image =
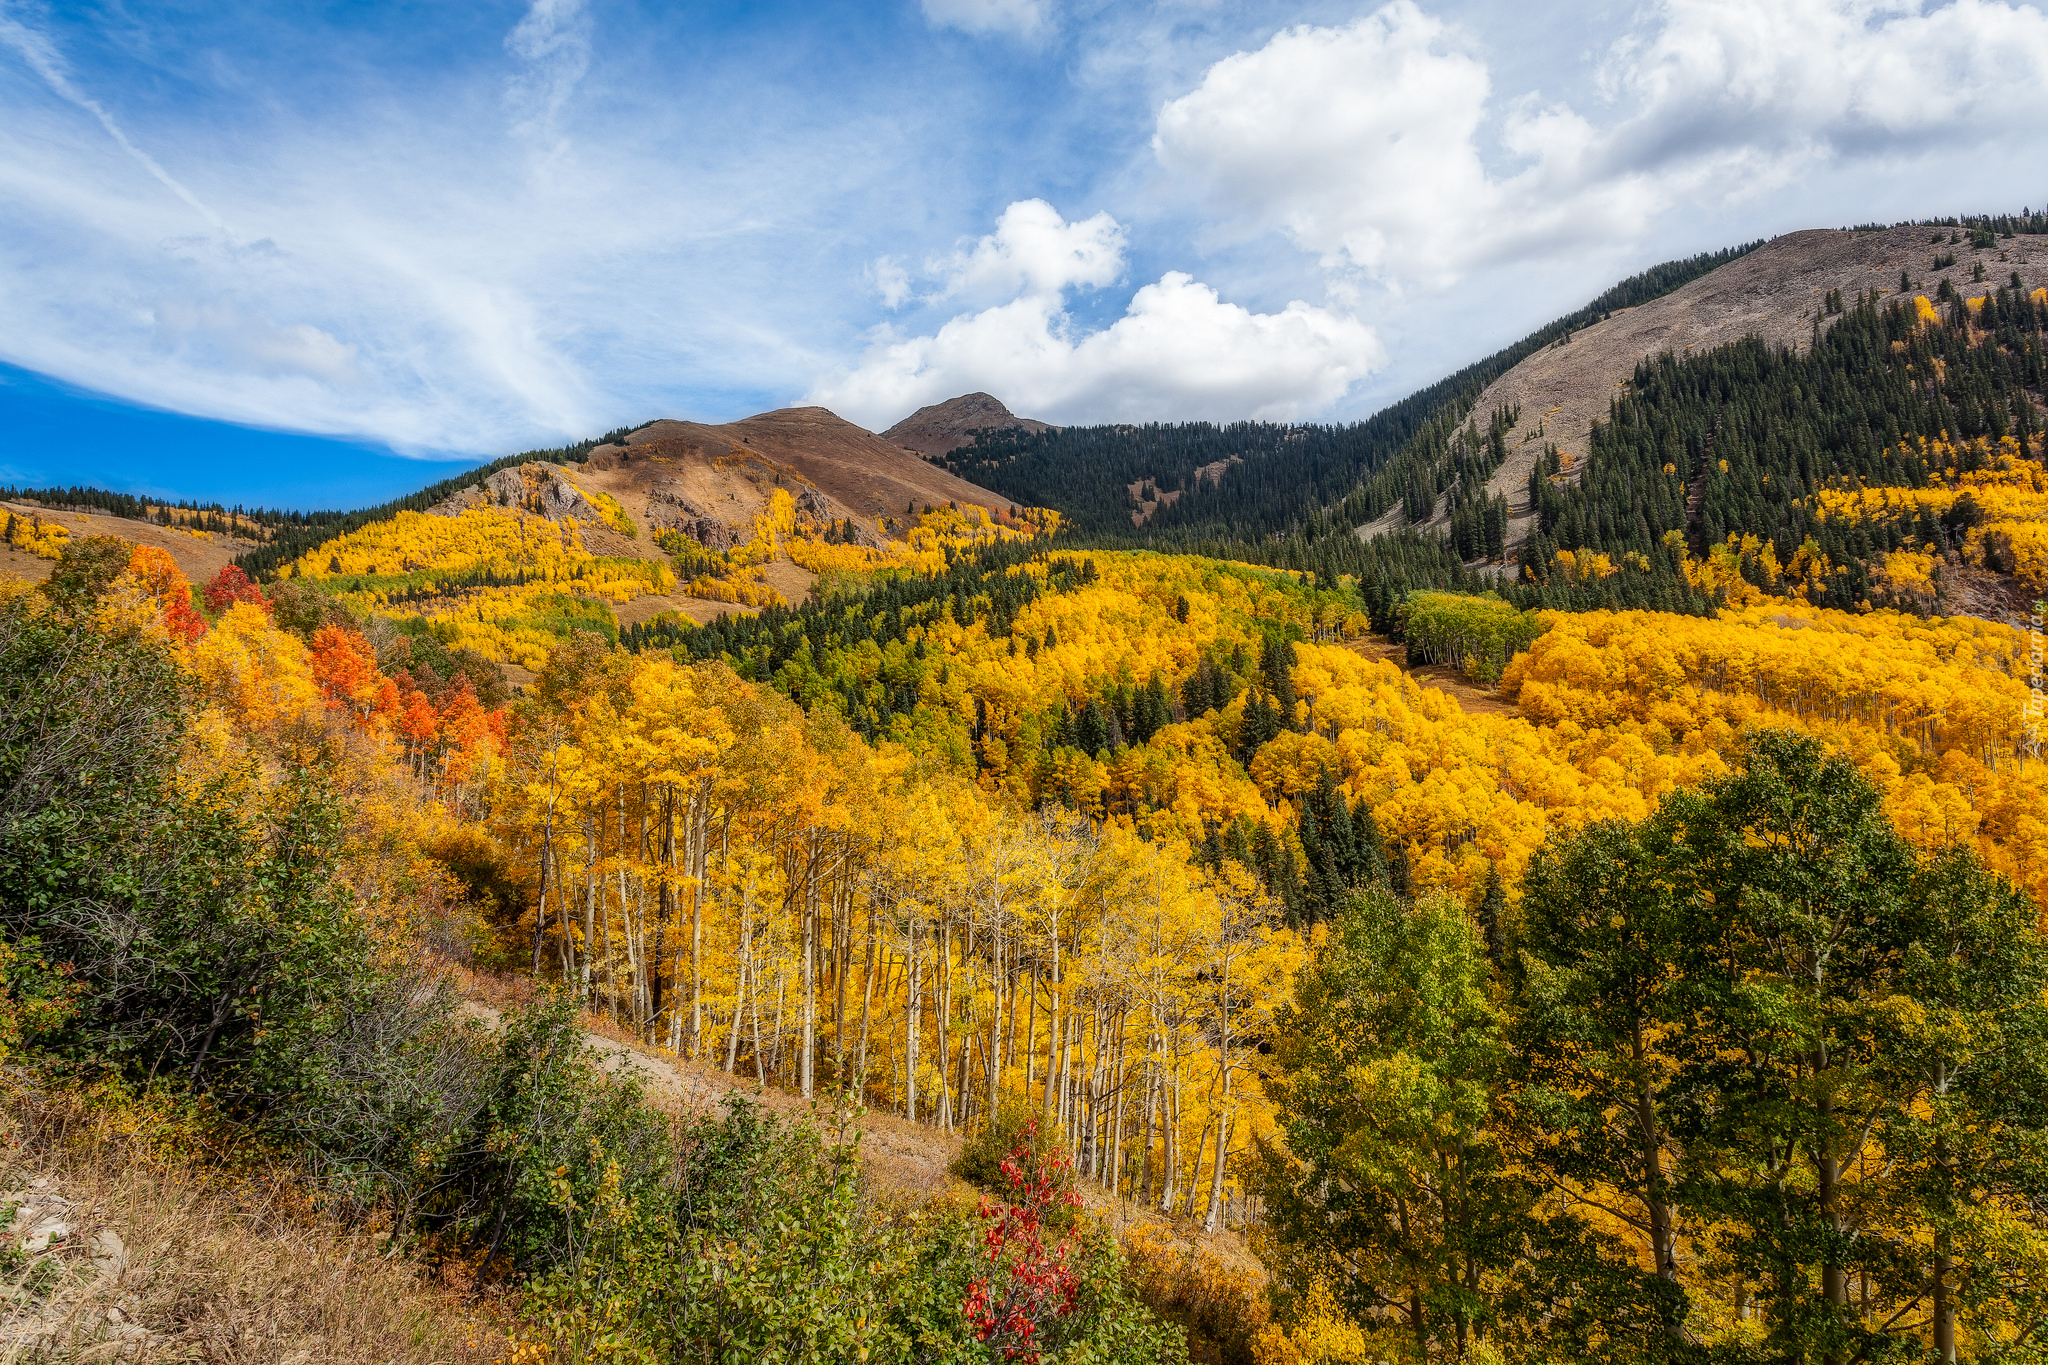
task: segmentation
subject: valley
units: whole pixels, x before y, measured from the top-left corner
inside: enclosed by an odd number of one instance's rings
[[[1947,1338],[2001,1360],[2048,1306],[2040,1150],[2048,857],[2038,598],[2048,593],[2048,219],[2033,214],[1784,236],[1660,267],[1363,423],[1049,426],[973,392],[872,434],[817,407],[715,425],[668,419],[502,460],[378,509],[306,515],[152,504],[97,490],[5,490],[0,669],[0,1051],[52,1080],[7,1112],[24,1134],[80,1109],[153,1162],[241,1150],[320,1227],[372,1228],[427,1276],[499,1305],[492,1357],[523,1361],[745,1354],[794,1341],[820,1359],[988,1358],[988,1296],[1013,1295],[1048,1360],[1564,1360],[1907,1359]],[[99,1273],[47,1245],[48,1277]]]

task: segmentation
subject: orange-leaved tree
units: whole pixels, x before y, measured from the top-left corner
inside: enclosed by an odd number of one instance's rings
[[[203,597],[208,611],[218,614],[237,602],[268,606],[267,600],[258,585],[251,581],[240,567],[230,564],[223,567],[204,588]]]
[[[166,634],[176,641],[189,644],[205,631],[207,625],[194,606],[189,583],[168,552],[158,547],[137,546],[117,587],[128,588],[146,600]]]

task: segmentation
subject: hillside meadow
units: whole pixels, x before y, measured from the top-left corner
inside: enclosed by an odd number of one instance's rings
[[[1710,615],[1534,611],[1458,596],[1402,612],[1410,653],[1494,677],[1516,714],[1476,714],[1368,648],[1372,607],[1352,580],[1188,556],[1088,550],[943,510],[894,558],[770,514],[756,540],[836,574],[813,601],[693,624],[590,631],[572,617],[501,639],[411,597],[569,589],[662,590],[658,574],[610,578],[567,528],[484,510],[431,519],[444,564],[403,518],[323,548],[270,586],[229,571],[195,590],[160,551],[75,541],[44,588],[6,590],[9,1051],[98,1113],[172,1127],[177,1162],[256,1152],[332,1227],[375,1227],[416,1266],[501,1295],[506,1359],[624,1360],[677,1351],[759,1359],[1333,1359],[1836,1358],[1959,1341],[1964,1355],[2020,1350],[2038,1309],[2034,1157],[2044,799],[2024,720],[2032,644],[2012,627],[1878,611],[1853,616],[1758,590]],[[817,1120],[665,1114],[581,1057],[577,1017],[655,1049],[817,1102]],[[960,1171],[987,1193],[916,1205],[868,1194],[830,1115],[851,1105],[968,1136]],[[1165,1272],[1067,1196],[1252,1237],[1270,1282]],[[455,967],[530,977],[543,999],[495,1034],[466,1021],[449,982]],[[538,665],[516,697],[487,668],[493,657]],[[744,575],[757,545],[697,571]]]

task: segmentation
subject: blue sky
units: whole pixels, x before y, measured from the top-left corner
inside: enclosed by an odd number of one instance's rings
[[[2048,23],[2037,7],[1980,0],[1652,0],[1640,5],[1230,3],[1226,0],[908,0],[894,4],[642,5],[606,0],[421,5],[55,4],[0,0],[0,482],[92,482],[179,496],[316,507],[376,500],[443,476],[451,466],[665,415],[717,420],[813,401],[877,430],[921,404],[979,388],[1046,420],[1353,419],[1575,306],[1618,277],[1660,260],[1801,227],[2038,205],[2048,196],[2037,127],[2048,70]]]

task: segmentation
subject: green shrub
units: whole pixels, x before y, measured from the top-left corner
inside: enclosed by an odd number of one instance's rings
[[[574,1256],[531,1284],[524,1343],[537,1360],[650,1359],[981,1363],[995,1358],[962,1311],[974,1281],[990,1272],[983,1250],[990,1221],[972,1206],[942,1199],[918,1208],[877,1204],[862,1197],[855,1142],[827,1140],[810,1121],[784,1122],[735,1095],[724,1116],[683,1125],[672,1147],[674,1166],[661,1196],[626,1197],[624,1179],[601,1184],[574,1206],[588,1230]],[[1154,1317],[1135,1296],[1113,1238],[1092,1224],[1069,1233],[1067,1261],[1080,1283],[1071,1310],[1047,1322],[1035,1345],[1043,1361],[1168,1362],[1186,1359],[1182,1334]]]
[[[1038,1133],[1036,1107],[1021,1098],[1005,1096],[994,1115],[984,1115],[973,1123],[950,1170],[953,1175],[986,1192],[1001,1192],[1009,1187],[1001,1166],[1012,1153],[1024,1147],[1041,1161],[1057,1149],[1057,1141]],[[1064,1174],[1061,1191],[1072,1190],[1071,1170]]]

